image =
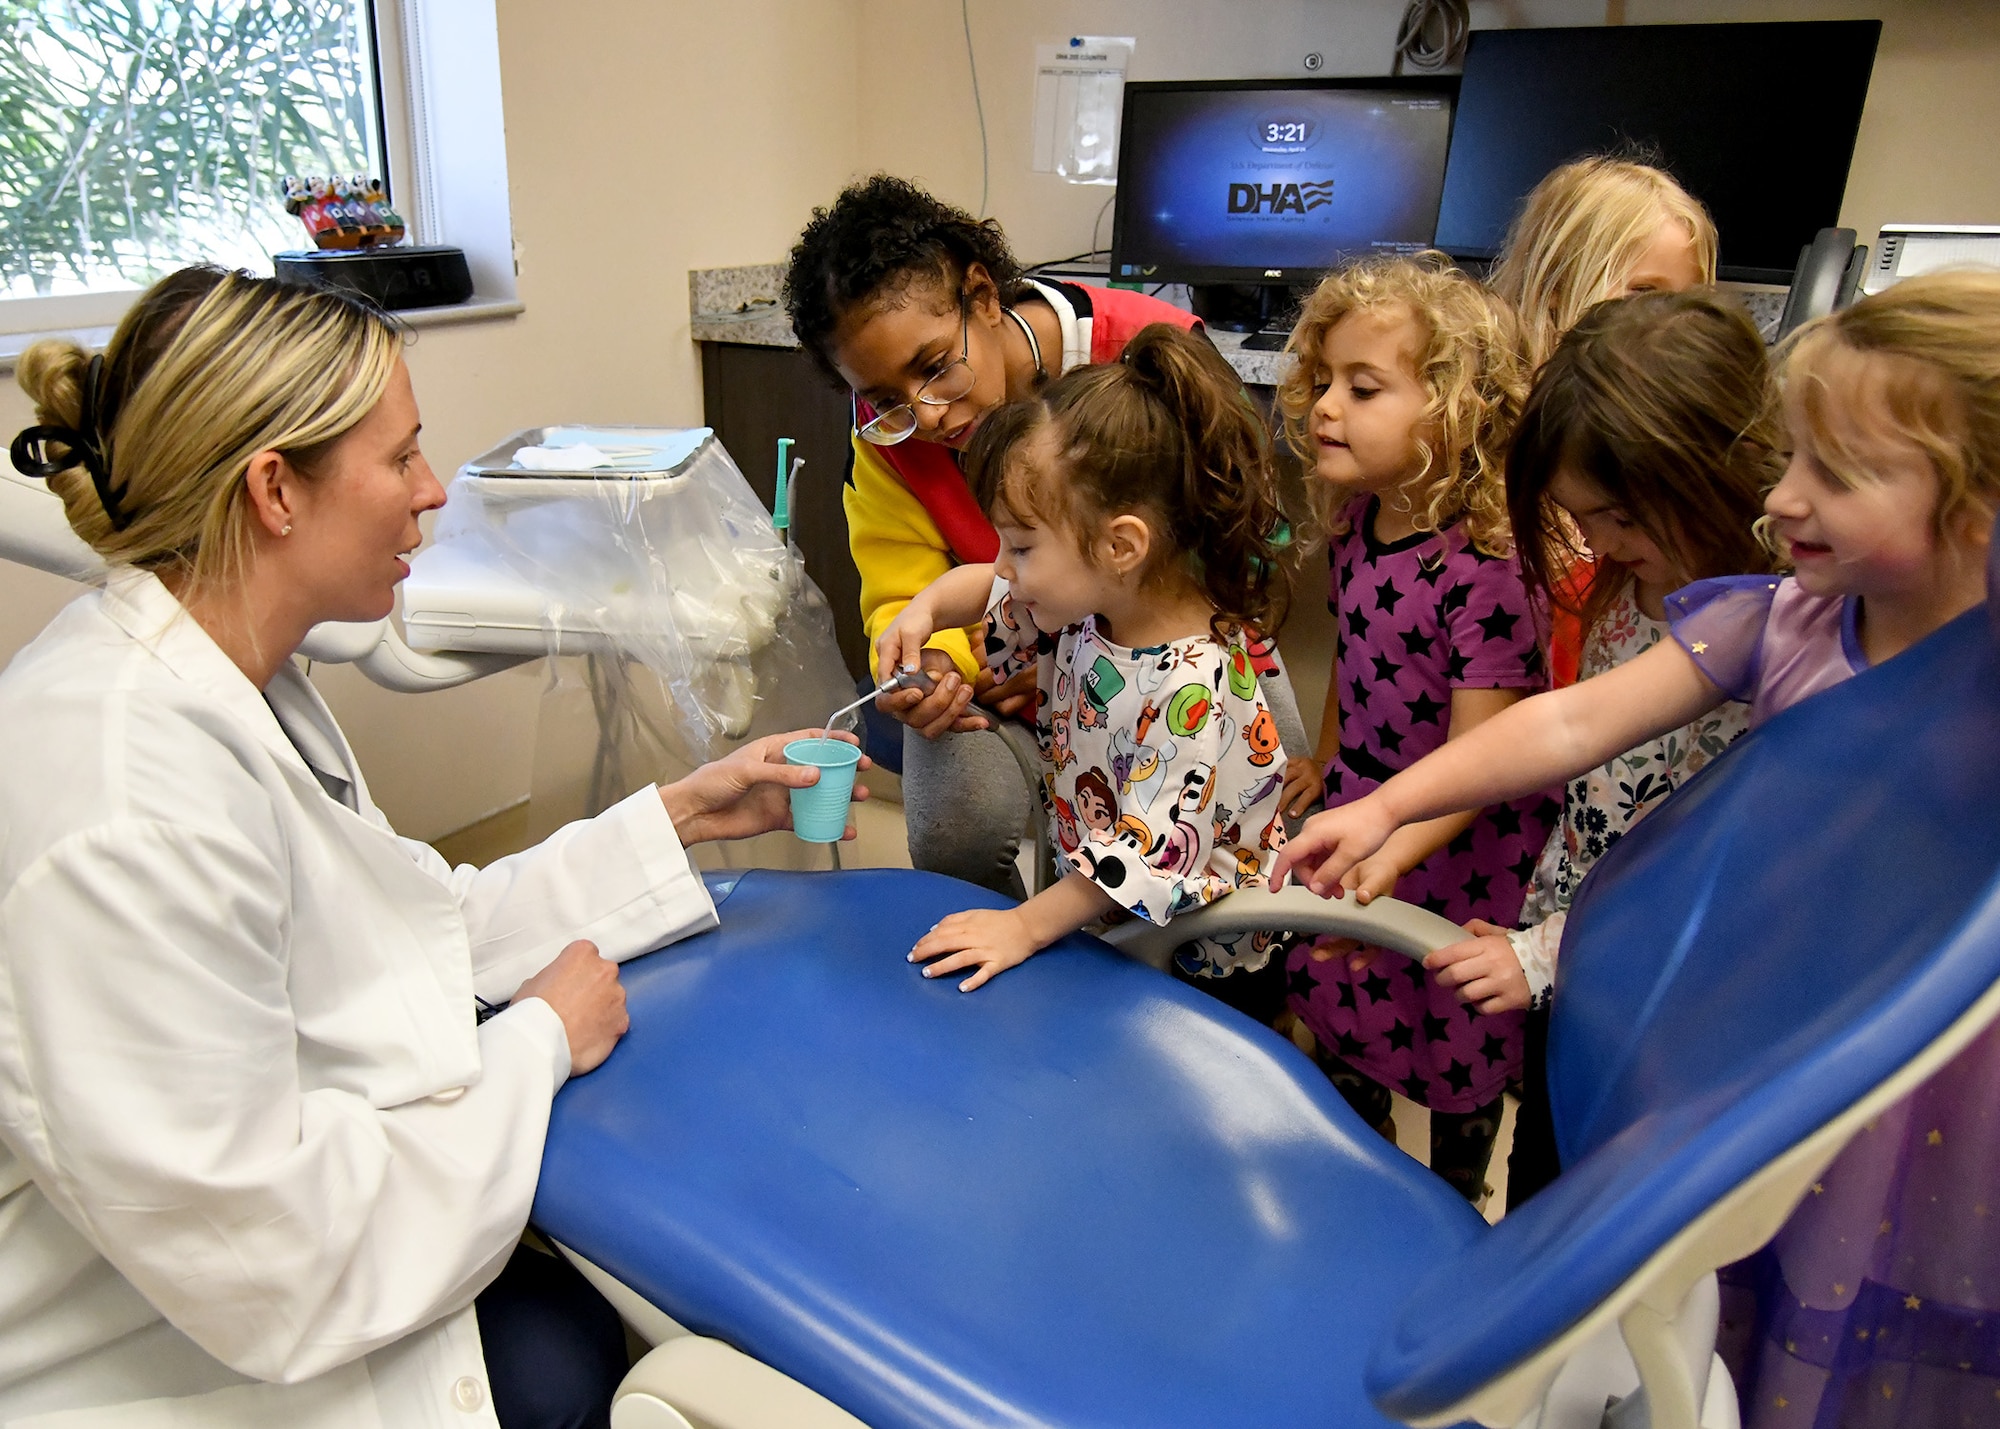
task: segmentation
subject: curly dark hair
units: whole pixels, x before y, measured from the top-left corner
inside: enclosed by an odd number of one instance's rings
[[[954,291],[971,264],[981,264],[996,284],[1001,302],[1011,305],[1026,296],[1022,271],[995,219],[978,220],[904,179],[882,173],[847,187],[830,208],[817,208],[792,250],[781,296],[797,338],[829,378],[843,387],[829,352],[833,332],[845,315],[866,304],[895,302],[912,284],[934,279]]]
[[[1049,382],[1035,396],[1001,408],[980,425],[966,453],[967,479],[983,508],[1025,524],[1066,526],[1086,552],[1094,529],[1108,518],[1128,511],[1149,514],[1163,538],[1153,572],[1174,561],[1201,587],[1216,611],[1213,631],[1226,642],[1232,625],[1246,624],[1268,635],[1281,625],[1300,544],[1292,539],[1278,495],[1267,428],[1224,359],[1204,336],[1156,322],[1133,336],[1117,362],[1081,367]],[[1033,471],[1020,459],[1029,442],[1046,427],[1053,435],[1058,470]]]

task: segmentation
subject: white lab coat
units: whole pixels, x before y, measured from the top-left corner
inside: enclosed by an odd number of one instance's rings
[[[128,570],[70,605],[0,675],[0,1424],[46,1428],[494,1429],[473,1300],[513,1251],[530,1209],[552,1096],[569,1071],[565,1032],[548,1004],[531,999],[474,1029],[474,993],[501,1001],[577,936],[620,960],[714,925],[715,911],[652,789],[483,871],[449,868],[429,847],[397,838],[368,796],[350,749],[311,684],[289,664],[261,695],[152,576]]]

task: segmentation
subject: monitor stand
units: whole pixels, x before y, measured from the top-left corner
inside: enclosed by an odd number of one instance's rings
[[[1290,289],[1282,285],[1202,285],[1191,288],[1194,309],[1211,329],[1251,334],[1242,345],[1246,350],[1281,351],[1288,339],[1297,308]]]

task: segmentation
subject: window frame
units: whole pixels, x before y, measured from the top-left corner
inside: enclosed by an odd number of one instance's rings
[[[370,0],[377,75],[378,111],[392,200],[409,226],[411,243],[453,243],[466,253],[475,295],[465,304],[399,314],[418,327],[505,317],[519,313],[506,161],[495,0]],[[141,289],[104,293],[0,298],[0,372],[8,371],[28,344],[48,336],[68,337],[87,347],[102,347]],[[449,46],[433,41],[440,34],[452,37]]]

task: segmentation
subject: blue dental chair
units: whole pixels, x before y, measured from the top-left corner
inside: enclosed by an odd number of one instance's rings
[[[1163,951],[1154,929],[1127,930],[1132,958],[1077,935],[969,997],[920,976],[901,955],[942,913],[993,901],[966,886],[915,873],[741,874],[716,884],[722,928],[626,967],[633,1032],[601,1070],[566,1087],[556,1102],[535,1218],[658,1347],[632,1371],[613,1416],[616,1427],[1250,1426],[1734,1424],[1733,1396],[1713,1357],[1715,1268],[1760,1246],[1860,1124],[1912,1089],[2000,1015],[2000,646],[1985,611],[1974,611],[1903,656],[1769,722],[1656,812],[1602,860],[1572,910],[1551,1036],[1549,1083],[1565,1174],[1495,1228],[1353,1116],[1309,1061],[1276,1036],[1140,964]],[[1234,896],[1168,929],[1169,940],[1243,926],[1325,927],[1418,953],[1460,934],[1386,899],[1365,910],[1292,892]]]

